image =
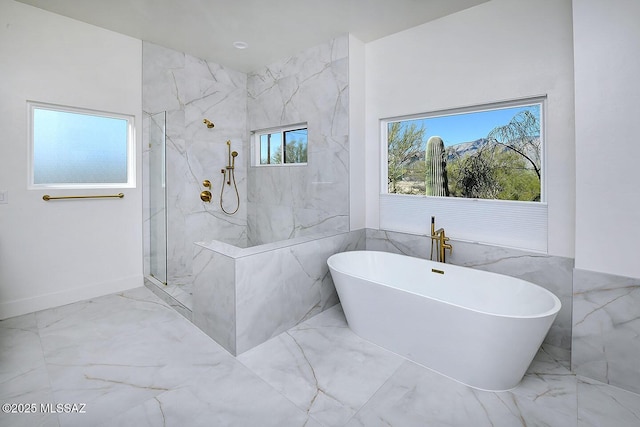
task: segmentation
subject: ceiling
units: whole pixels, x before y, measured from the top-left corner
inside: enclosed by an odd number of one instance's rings
[[[343,34],[350,33],[365,43],[483,3],[489,0],[16,0],[24,3],[139,39],[148,41],[218,63],[243,72],[249,72]],[[240,50],[232,46],[235,41],[247,42],[248,48]]]

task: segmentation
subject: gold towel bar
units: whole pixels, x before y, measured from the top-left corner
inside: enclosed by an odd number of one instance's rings
[[[55,197],[47,195],[43,195],[43,200],[47,201],[51,200],[64,199],[75,199],[98,198],[123,198],[125,194],[121,193],[117,193],[119,194],[109,195],[100,195],[78,196],[59,196]]]

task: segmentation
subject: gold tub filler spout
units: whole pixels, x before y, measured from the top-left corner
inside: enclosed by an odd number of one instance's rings
[[[433,260],[434,244],[437,242],[438,249],[436,262],[437,261],[444,263],[446,262],[445,254],[445,250],[448,249],[450,254],[452,253],[452,246],[450,243],[446,243],[451,239],[448,237],[446,237],[444,228],[435,229],[435,216],[431,216],[431,252],[430,259]]]

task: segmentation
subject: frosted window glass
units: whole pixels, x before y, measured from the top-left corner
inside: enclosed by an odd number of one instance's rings
[[[33,111],[32,123],[33,141],[33,184],[128,184],[128,148],[129,122],[126,118],[108,117],[98,115],[48,109],[35,107]]]

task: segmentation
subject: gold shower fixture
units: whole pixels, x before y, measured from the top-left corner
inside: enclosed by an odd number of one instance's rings
[[[239,194],[237,185],[235,177],[235,159],[238,155],[238,151],[231,151],[231,142],[229,139],[226,143],[228,152],[228,162],[224,169],[221,169],[221,173],[223,174],[223,181],[221,186],[220,199],[220,205],[221,209],[225,214],[232,215],[238,211],[240,204]],[[233,187],[235,191],[236,197],[236,206],[235,210],[231,211],[227,211],[224,206],[223,201],[223,197],[225,181],[227,185],[231,186],[233,182]]]
[[[215,125],[209,120],[205,118],[204,120],[203,118],[203,122],[209,129],[214,128]]]
[[[208,190],[205,190],[200,193],[200,197],[202,201],[208,203],[210,202],[212,197],[212,193]],[[212,189],[211,188],[211,182],[208,180],[203,180],[202,185],[206,188]]]

